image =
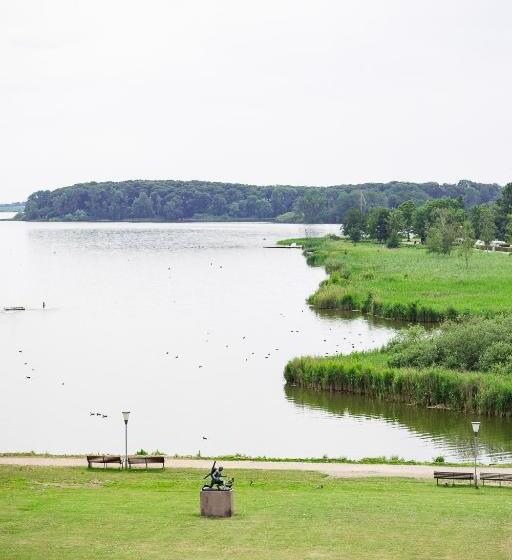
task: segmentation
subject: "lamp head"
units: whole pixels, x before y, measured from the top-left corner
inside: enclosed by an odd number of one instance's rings
[[[122,412],[125,424],[127,424],[129,419],[130,411],[124,411]]]
[[[479,431],[480,426],[480,422],[478,422],[474,421],[476,422],[471,422],[473,431],[475,435],[477,435]]]

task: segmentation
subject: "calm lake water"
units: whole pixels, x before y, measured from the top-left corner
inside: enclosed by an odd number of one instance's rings
[[[376,323],[363,318],[314,313],[304,301],[326,275],[321,268],[309,268],[299,250],[263,249],[278,239],[336,231],[338,227],[264,224],[45,224],[0,222],[0,306],[26,305],[26,312],[0,312],[0,451],[123,452],[125,431],[120,411],[130,409],[129,452],[140,448],[183,454],[219,454],[236,453],[285,457],[344,456],[353,458],[382,455],[428,460],[440,454],[457,461],[471,456],[470,418],[447,412],[393,404],[344,395],[320,394],[284,386],[283,367],[290,358],[303,354],[326,354],[382,346],[396,331],[390,323]],[[483,419],[480,442],[485,459],[499,461],[512,457],[512,431],[508,421]]]

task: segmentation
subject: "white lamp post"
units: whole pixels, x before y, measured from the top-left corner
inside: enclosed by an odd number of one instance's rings
[[[479,432],[480,426],[480,422],[474,421],[475,422],[471,422],[474,435],[474,471],[475,483],[475,487],[478,487],[477,472],[477,437]]]
[[[130,412],[131,411],[123,411],[122,413],[125,425],[125,469],[129,468],[128,467],[128,461],[127,440],[127,429]]]

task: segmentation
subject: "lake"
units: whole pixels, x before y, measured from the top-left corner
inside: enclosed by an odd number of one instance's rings
[[[380,347],[397,331],[391,323],[369,321],[362,317],[313,312],[304,301],[326,275],[322,269],[308,267],[300,250],[263,248],[282,238],[337,232],[339,226],[242,223],[143,224],[139,223],[36,223],[0,222],[0,307],[24,305],[27,312],[0,312],[0,450],[61,453],[124,452],[124,429],[121,410],[130,410],[129,453],[141,448],[183,454],[213,455],[234,453],[286,457],[346,456],[352,458],[383,455],[428,461],[439,454],[456,461],[472,456],[470,418],[458,414],[374,401],[359,397],[308,392],[284,385],[283,370],[287,360],[302,354],[323,354]],[[510,460],[512,432],[507,421],[482,419],[481,452],[488,461]]]

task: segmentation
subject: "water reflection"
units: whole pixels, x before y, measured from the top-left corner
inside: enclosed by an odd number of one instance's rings
[[[473,418],[465,415],[444,410],[422,408],[349,394],[313,391],[297,387],[285,385],[286,398],[297,407],[306,411],[321,411],[342,419],[349,419],[364,422],[373,418],[385,422],[390,429],[405,429],[413,435],[429,442],[448,459],[472,461],[473,456],[471,422]],[[479,452],[481,457],[488,461],[502,462],[512,460],[512,426],[510,420],[499,418],[481,418],[482,424],[479,436]]]

